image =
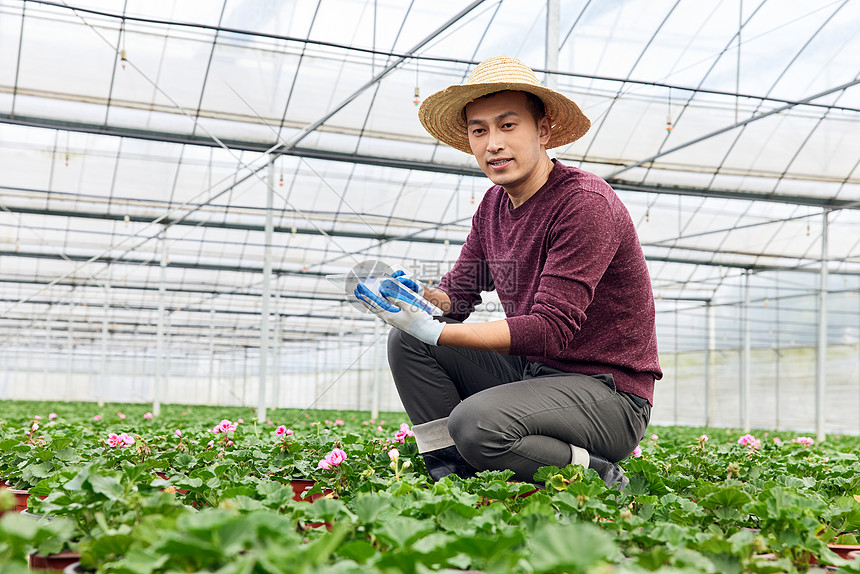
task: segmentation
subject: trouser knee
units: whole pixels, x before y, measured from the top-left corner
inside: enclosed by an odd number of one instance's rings
[[[462,456],[472,465],[480,469],[488,469],[493,468],[492,460],[496,454],[504,450],[504,439],[501,433],[493,429],[491,422],[487,420],[477,401],[467,399],[462,402],[452,411],[448,421],[448,430]]]

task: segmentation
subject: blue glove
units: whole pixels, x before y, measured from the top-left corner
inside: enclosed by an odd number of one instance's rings
[[[419,295],[423,297],[425,289],[423,283],[413,277],[408,275],[406,271],[401,269],[394,272],[389,276],[395,279],[402,284]]]
[[[437,345],[439,337],[444,327],[444,323],[434,320],[431,314],[421,303],[422,299],[406,289],[395,280],[387,279],[380,284],[379,296],[364,284],[359,282],[353,293],[356,299],[362,302],[367,309],[388,324],[401,330],[428,344]]]

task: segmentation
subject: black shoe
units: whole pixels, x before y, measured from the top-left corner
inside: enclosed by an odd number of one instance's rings
[[[629,479],[625,475],[623,469],[617,464],[612,463],[599,455],[590,452],[590,458],[589,467],[595,470],[608,487],[616,489],[621,492],[629,483]]]
[[[455,474],[462,478],[469,478],[475,476],[477,470],[468,463],[465,460],[454,445],[433,451],[422,453],[428,473],[434,482],[442,478],[451,474]]]

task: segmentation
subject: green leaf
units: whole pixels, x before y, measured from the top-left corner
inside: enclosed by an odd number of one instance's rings
[[[36,483],[41,479],[49,477],[54,472],[54,465],[49,462],[43,462],[36,464],[29,464],[24,470],[21,477],[32,484]]]
[[[363,563],[375,555],[377,551],[370,542],[363,540],[353,540],[343,545],[336,551],[338,556],[348,559],[355,560],[356,562]]]
[[[357,497],[350,505],[351,510],[355,513],[360,522],[370,524],[374,522],[379,514],[385,510],[390,504],[390,497],[383,495],[370,495],[364,494]]]
[[[70,463],[79,461],[80,457],[75,449],[71,447],[66,447],[56,451],[55,458],[61,461]]]
[[[112,477],[97,474],[89,476],[88,481],[92,488],[93,492],[102,494],[111,500],[120,500],[123,495],[123,487]]]
[[[589,523],[576,523],[564,525],[550,525],[537,532],[529,542],[531,554],[527,559],[536,573],[562,571],[570,574],[591,572],[593,568],[621,557],[620,552],[609,535]]]
[[[450,508],[438,516],[438,522],[440,527],[444,530],[454,532],[458,534],[470,534],[474,533],[475,527],[470,517],[464,516],[454,508]]]
[[[52,440],[50,445],[53,450],[58,451],[67,447],[75,441],[71,437],[63,436],[55,436]]]
[[[171,556],[167,554],[156,555],[149,551],[139,548],[132,548],[124,558],[112,565],[111,572],[121,572],[125,574],[150,574],[157,569],[159,569],[171,559]],[[83,559],[86,555],[82,556],[82,565],[88,566]]]
[[[735,486],[721,488],[698,500],[698,504],[704,508],[715,509],[722,507],[733,508],[739,510],[746,504],[751,501],[751,497],[741,489]]]
[[[418,539],[420,537],[434,530],[435,526],[431,522],[404,516],[399,516],[384,523],[377,531],[379,536],[397,547],[404,547]]]

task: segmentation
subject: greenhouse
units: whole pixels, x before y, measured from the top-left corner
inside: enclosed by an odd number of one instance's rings
[[[29,538],[12,536],[12,513],[0,521],[0,572],[26,572],[15,557],[25,550],[84,551],[83,572],[791,572],[824,567],[860,573],[860,562],[840,561],[827,546],[857,544],[860,533],[860,109],[860,3],[849,0],[545,0],[229,0],[191,3],[172,0],[0,0],[0,405],[0,472],[15,490],[30,490],[29,512],[53,517],[76,505],[92,515],[31,523]],[[515,57],[533,70],[540,84],[576,102],[592,125],[577,141],[547,150],[551,158],[605,179],[629,212],[650,276],[661,377],[655,382],[649,428],[633,456],[620,462],[631,483],[619,492],[576,464],[552,466],[524,484],[495,469],[477,478],[430,480],[386,356],[390,327],[344,289],[344,277],[375,262],[401,268],[432,289],[453,269],[491,182],[474,156],[452,148],[425,131],[418,114],[427,97],[469,80],[479,63],[496,56]],[[485,291],[466,323],[505,322],[505,303],[497,291]],[[300,476],[310,479],[312,504],[279,493]],[[182,551],[156,535],[172,528],[195,540]],[[236,552],[221,548],[214,531],[236,536]],[[189,559],[195,546],[212,561]],[[788,541],[786,531],[814,532]]]

